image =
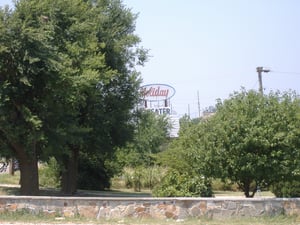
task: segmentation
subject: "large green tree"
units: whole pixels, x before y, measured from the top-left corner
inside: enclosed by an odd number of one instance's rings
[[[110,152],[114,146],[125,142],[128,137],[131,118],[131,110],[136,102],[139,83],[139,79],[134,67],[137,63],[142,63],[146,58],[146,51],[136,46],[140,40],[134,33],[134,22],[136,17],[117,0],[106,1],[56,0],[21,0],[16,3],[14,10],[0,9],[0,77],[1,81],[0,126],[1,144],[13,154],[20,161],[21,177],[21,194],[38,194],[38,179],[37,160],[55,156],[62,167],[62,186],[64,192],[72,195],[76,190],[77,162],[81,151],[94,153],[88,149]]]
[[[217,157],[221,170],[220,175],[238,183],[240,187],[244,192],[246,197],[253,197],[256,191],[258,186],[268,186],[279,180],[286,179],[295,179],[295,171],[299,169],[300,144],[299,140],[300,136],[300,103],[299,99],[295,93],[271,93],[267,95],[262,95],[255,91],[243,91],[233,94],[229,99],[217,104],[217,111],[212,120],[218,134],[218,138],[216,139]]]
[[[80,152],[86,153],[85,156],[92,154],[92,161],[97,159],[99,165],[104,165],[105,158],[110,157],[113,153],[117,146],[121,146],[131,137],[133,132],[132,119],[132,110],[137,103],[139,97],[138,93],[140,81],[134,66],[137,64],[142,64],[146,59],[147,51],[137,46],[140,40],[134,33],[136,16],[123,6],[121,2],[117,0],[109,1],[91,1],[90,8],[92,13],[89,12],[89,21],[96,25],[94,28],[95,35],[98,46],[97,53],[104,56],[103,59],[105,67],[99,66],[99,62],[93,60],[92,63],[96,63],[97,72],[101,72],[96,85],[89,85],[90,91],[87,91],[87,85],[84,85],[80,96],[84,96],[84,101],[76,105],[80,112],[75,116],[76,126],[80,128],[79,130],[88,128],[90,130],[84,136],[84,143],[78,143],[78,138],[74,139],[74,143],[67,146],[71,155],[67,152],[63,158],[67,161],[63,162],[65,167],[62,179],[63,192],[72,194],[76,189],[76,176],[78,157]],[[107,168],[103,168],[98,171],[107,171]],[[90,58],[87,63],[91,63]]]
[[[267,95],[262,95],[255,91],[247,91],[242,88],[241,92],[237,92],[230,96],[230,98],[223,101],[219,101],[216,106],[217,110],[213,116],[203,119],[197,124],[191,124],[184,126],[184,130],[181,130],[179,138],[173,143],[168,150],[160,156],[160,160],[175,170],[196,176],[212,177],[225,179],[229,179],[238,184],[240,188],[244,193],[246,197],[253,197],[256,191],[258,186],[267,187],[276,182],[282,181],[299,179],[300,157],[300,101],[297,95],[293,92],[285,93],[273,92]]]
[[[38,194],[38,173],[37,162],[39,154],[47,142],[44,130],[44,125],[43,121],[56,105],[54,96],[58,96],[62,95],[60,86],[64,86],[65,82],[59,71],[62,66],[60,57],[55,46],[52,41],[53,27],[49,26],[44,19],[42,14],[37,14],[31,13],[32,5],[28,2],[20,2],[13,11],[6,9],[0,9],[0,99],[0,134],[1,140],[18,160],[20,164],[21,176],[20,182],[21,186],[21,193],[33,195]]]

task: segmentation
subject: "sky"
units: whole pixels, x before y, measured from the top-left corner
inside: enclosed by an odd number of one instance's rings
[[[242,88],[258,90],[259,85],[256,67],[260,66],[270,69],[271,73],[262,73],[262,80],[264,93],[278,90],[283,91],[294,90],[300,93],[300,1],[296,0],[189,0],[185,1],[177,0],[123,0],[123,4],[133,12],[138,14],[135,33],[141,38],[141,46],[149,50],[150,57],[145,66],[136,68],[141,72],[143,84],[161,83],[171,85],[177,92],[171,100],[173,110],[180,116],[187,114],[196,118],[199,114],[199,101],[200,105],[200,113],[207,107],[215,105],[217,99],[227,99],[234,91],[238,91]],[[0,0],[0,6],[12,2],[8,0]]]

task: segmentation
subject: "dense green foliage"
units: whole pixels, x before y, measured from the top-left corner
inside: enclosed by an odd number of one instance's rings
[[[221,166],[220,175],[224,178],[228,177],[232,181],[237,182],[247,197],[251,197],[255,194],[257,186],[263,187],[279,181],[297,179],[296,171],[299,170],[300,142],[299,143],[300,133],[300,105],[299,99],[295,93],[272,93],[264,96],[254,91],[247,92],[243,90],[240,93],[236,93],[229,99],[217,105],[217,112],[211,121],[215,124],[218,137],[215,142],[217,147],[217,161]],[[257,185],[250,191],[253,182]],[[252,195],[248,193],[252,191]]]
[[[156,115],[155,113],[147,110],[138,110],[135,115],[136,115],[134,120],[135,128],[133,139],[127,143],[124,147],[118,148],[115,156],[109,163],[111,168],[114,168],[117,173],[118,171],[120,176],[125,177],[126,186],[129,188],[133,187],[136,191],[140,191],[143,188],[151,189],[160,182],[162,177],[164,174],[164,168],[157,167],[155,157],[156,154],[163,151],[167,146],[169,142],[169,134],[170,122],[167,116]]]
[[[295,179],[296,180],[286,181],[280,181],[275,183],[271,186],[271,190],[275,195],[277,197],[300,197],[300,181]]]
[[[170,123],[167,116],[163,116],[157,115],[151,111],[145,110],[141,110],[137,112],[135,119],[135,130],[133,140],[127,143],[125,147],[119,149],[117,153],[117,161],[119,165],[122,169],[125,166],[135,167],[143,165],[147,165],[149,166],[154,163],[153,156],[157,153],[162,151],[164,147],[168,142],[168,130],[170,127]]]
[[[53,41],[54,27],[42,19],[43,14],[35,12],[39,9],[37,2],[29,1],[20,1],[16,6],[15,11],[4,10],[0,9],[0,27],[1,31],[0,44],[0,97],[1,143],[4,149],[8,149],[20,162],[21,176],[21,193],[37,194],[38,188],[37,160],[45,146],[52,139],[47,137],[47,132],[53,128],[49,120],[55,118],[50,115],[56,114],[62,107],[60,100],[63,95],[61,87],[65,86],[68,81],[64,75],[59,73],[64,67],[61,62],[62,56],[58,54],[56,46]]]
[[[110,182],[111,176],[112,178],[114,174],[110,167],[105,166],[103,159],[99,158],[97,154],[85,154],[81,153],[81,155],[79,158],[78,184],[78,189],[92,190],[103,190],[107,188],[110,188],[111,183]],[[87,181],[88,178],[88,183]]]
[[[216,107],[217,109],[214,115],[202,120],[198,123],[189,123],[186,119],[180,132],[180,137],[171,144],[169,149],[158,157],[160,162],[187,176],[192,177],[196,175],[211,178],[220,178],[224,180],[229,179],[230,181],[238,184],[240,189],[244,192],[246,197],[253,197],[259,185],[262,188],[268,187],[273,184],[283,181],[291,182],[294,180],[299,180],[300,156],[300,101],[295,93],[271,93],[268,95],[262,95],[254,91],[247,91],[243,90],[240,92],[236,92],[228,99],[223,102],[219,101]]]
[[[89,1],[75,0],[21,0],[16,2],[14,10],[0,9],[0,124],[0,144],[3,156],[14,156],[19,160],[21,173],[21,193],[29,195],[38,194],[38,173],[37,164],[38,160],[46,160],[53,155],[59,164],[62,175],[61,180],[63,192],[71,194],[76,192],[77,176],[77,168],[80,155],[96,155],[100,162],[104,162],[106,157],[110,157],[116,147],[125,144],[132,136],[133,131],[132,116],[132,110],[138,100],[138,92],[140,80],[138,74],[135,70],[135,65],[142,64],[146,59],[147,51],[137,45],[141,41],[134,33],[136,16],[123,6],[120,0],[93,0]]]
[[[213,168],[211,162],[212,158],[203,144],[203,140],[204,136],[209,129],[209,125],[204,121],[199,122],[199,120],[191,120],[187,117],[183,117],[180,122],[180,130],[179,137],[171,142],[167,150],[158,154],[156,157],[158,163],[169,168],[168,174],[159,186],[155,188],[155,195],[162,196],[164,195],[169,196],[204,196],[208,197],[212,196],[211,183],[211,171]],[[214,137],[206,137],[210,139]]]
[[[177,170],[169,170],[167,174],[163,178],[161,183],[157,185],[153,191],[153,195],[157,197],[211,197],[213,193],[212,194],[211,181],[202,176],[196,175],[192,176],[188,173],[182,173]]]

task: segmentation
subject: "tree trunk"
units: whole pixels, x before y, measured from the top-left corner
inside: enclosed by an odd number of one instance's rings
[[[244,186],[244,193],[246,198],[250,198],[250,186],[246,184]]]
[[[36,152],[36,146],[34,143],[32,151],[29,155],[23,146],[17,143],[10,143],[11,147],[15,154],[18,161],[19,161],[20,175],[20,194],[23,195],[32,196],[39,195],[39,186],[38,167],[38,162]]]
[[[77,185],[78,167],[78,163],[79,149],[75,147],[72,147],[71,152],[71,156],[63,163],[65,163],[64,167],[66,168],[62,171],[62,177],[61,181],[62,187],[62,193],[68,195],[74,195],[77,191]]]
[[[10,175],[13,176],[14,176],[14,171],[15,173],[14,166],[14,158],[10,158],[9,161],[9,165],[8,170]]]
[[[38,171],[38,164],[36,159],[27,159],[25,160],[20,160],[20,183],[21,187],[20,191],[21,195],[39,195],[39,190]]]
[[[256,187],[253,191],[251,195],[250,192],[251,181],[245,181],[244,183],[243,181],[243,185],[242,189],[244,192],[245,197],[248,198],[253,198],[257,190]]]

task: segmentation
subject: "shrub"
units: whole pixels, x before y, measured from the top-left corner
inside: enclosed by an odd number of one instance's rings
[[[60,169],[58,164],[54,157],[50,158],[48,162],[41,165],[39,169],[39,182],[42,187],[55,188],[61,187],[60,186]]]
[[[276,183],[271,186],[271,192],[273,192],[274,193],[276,197],[300,197],[300,181],[296,180],[292,181],[284,181]]]
[[[110,174],[108,169],[104,166],[104,162],[100,158],[84,155],[83,154],[79,160],[78,182],[77,180],[78,187],[79,189],[94,190],[105,190],[106,188],[110,188],[111,183],[110,182],[111,175]]]
[[[192,176],[188,174],[183,174],[175,170],[170,170],[159,185],[155,187],[153,191],[153,195],[157,197],[211,197],[213,193],[212,192],[211,181],[201,176]]]
[[[151,189],[155,186],[160,183],[165,173],[166,169],[162,167],[156,166],[145,167],[139,166],[140,167],[132,168],[124,168],[124,171],[122,175],[126,188],[134,188],[135,191],[140,191],[142,188]]]
[[[143,188],[152,189],[161,182],[166,173],[166,169],[164,167],[158,166],[151,166],[149,167],[144,167],[142,171],[143,171],[141,179],[142,185]]]

